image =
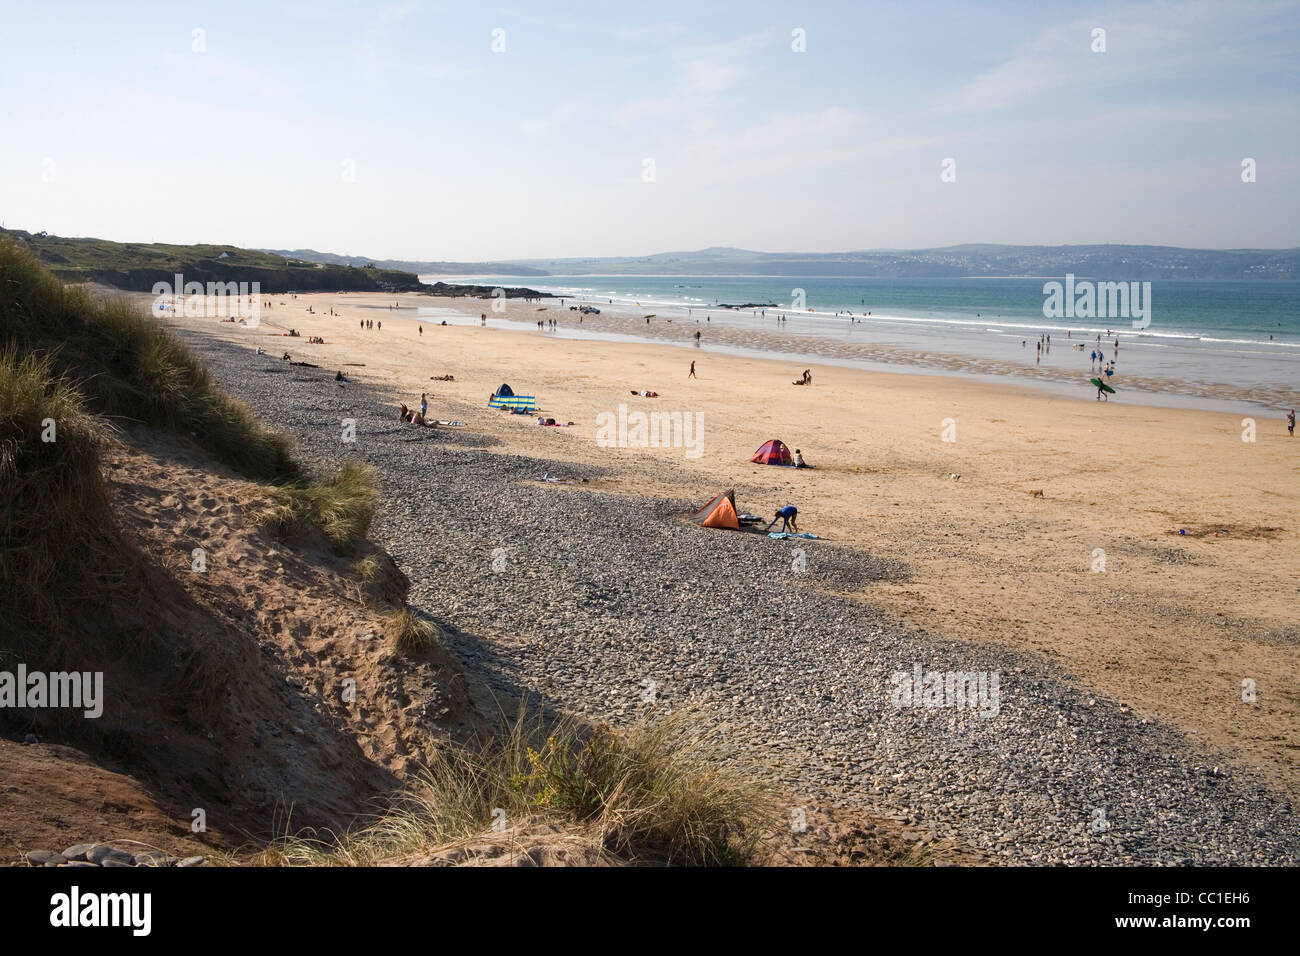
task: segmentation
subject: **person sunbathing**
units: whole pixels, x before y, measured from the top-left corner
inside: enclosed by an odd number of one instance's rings
[[[649,390],[634,390],[631,390],[631,394],[646,397],[659,397],[659,393]]]

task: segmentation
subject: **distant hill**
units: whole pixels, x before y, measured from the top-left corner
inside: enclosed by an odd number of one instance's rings
[[[360,267],[371,266],[420,274],[458,275],[477,274],[505,274],[523,276],[533,276],[546,275],[544,271],[513,263],[386,260],[321,252],[310,249],[293,250],[258,250],[266,253],[304,261],[336,265]]]
[[[661,253],[639,257],[594,257],[465,262],[373,259],[311,250],[256,250],[220,245],[183,245],[124,243],[0,230],[28,243],[53,272],[66,281],[91,279],[123,288],[145,290],[178,272],[198,281],[261,281],[265,293],[291,290],[426,291],[417,275],[498,275],[522,277],[581,274],[847,276],[890,278],[1037,277],[1073,275],[1111,280],[1197,279],[1202,280],[1300,280],[1300,249],[1203,250],[1164,246],[1103,244],[1064,246],[969,244],[921,250],[864,250],[835,253],[771,253],[727,247]]]
[[[0,229],[0,235],[19,241],[31,251],[63,282],[93,281],[132,291],[150,291],[156,282],[172,282],[179,272],[187,282],[259,282],[262,292],[269,294],[291,291],[428,291],[413,272],[322,263],[226,245],[177,245],[157,243],[124,243],[92,238],[66,238],[40,233]]]
[[[1116,280],[1189,279],[1216,280],[1267,279],[1300,280],[1300,249],[1274,250],[1205,250],[1136,245],[1022,246],[987,244],[972,244],[924,250],[873,250],[821,254],[767,253],[730,248],[714,248],[685,252],[670,252],[641,257],[607,257],[519,260],[514,264],[559,275],[594,273],[624,274],[735,275],[754,274],[795,276],[828,275],[894,278],[942,278],[1010,276],[1061,276],[1067,273]],[[505,273],[506,264],[494,263],[489,268]]]

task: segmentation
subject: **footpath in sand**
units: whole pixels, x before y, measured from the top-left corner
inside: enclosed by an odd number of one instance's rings
[[[851,595],[911,629],[1042,656],[1077,682],[1250,767],[1293,795],[1300,787],[1297,599],[1300,595],[1296,476],[1300,450],[1279,422],[1260,415],[1255,442],[1244,442],[1239,415],[1095,402],[1084,385],[1078,400],[947,377],[883,374],[834,366],[814,367],[812,388],[789,384],[808,362],[742,358],[674,346],[574,340],[502,325],[485,301],[408,295],[271,296],[258,331],[209,319],[178,319],[177,325],[349,374],[413,404],[427,391],[433,418],[460,419],[501,442],[496,451],[602,469],[594,487],[623,494],[702,501],[734,485],[740,509],[767,515],[786,503],[799,507],[801,529],[906,565],[908,572],[849,589]],[[703,444],[698,458],[679,448],[606,448],[596,442],[598,414],[617,414],[622,403],[628,410],[703,413]],[[490,412],[485,399],[502,381],[539,398],[540,414],[574,426],[538,428],[533,417]],[[747,460],[760,443],[775,436],[802,450],[812,472],[752,465]],[[488,329],[414,322],[416,306],[490,315]],[[555,317],[565,328],[577,323],[573,312],[514,300],[503,317],[526,322]],[[436,508],[437,488],[411,487],[410,494]],[[363,318],[384,322],[382,331],[358,328]],[[643,387],[660,393],[656,400],[629,394]],[[291,326],[303,337],[278,337]],[[455,383],[429,380],[450,372]],[[698,379],[686,378],[695,359]]]

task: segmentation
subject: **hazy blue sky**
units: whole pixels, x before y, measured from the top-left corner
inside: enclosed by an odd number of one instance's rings
[[[1213,247],[1300,246],[1300,12],[1293,3],[709,3],[341,3],[30,3],[0,0],[0,217],[8,227],[120,239],[313,248],[378,257],[448,259],[640,254],[724,244],[779,252],[918,247],[968,242],[1045,243],[1133,242]],[[1241,162],[1257,161],[1257,182],[1242,183]],[[955,159],[956,182],[941,182],[942,161]],[[1092,52],[1095,28],[1105,29],[1106,52]],[[806,31],[806,53],[792,50],[795,29]],[[504,52],[492,51],[496,29],[504,31]]]

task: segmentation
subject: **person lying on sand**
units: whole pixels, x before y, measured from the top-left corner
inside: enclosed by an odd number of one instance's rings
[[[649,390],[637,390],[633,389],[630,394],[646,397],[659,397],[659,393]]]
[[[784,534],[788,529],[798,534],[797,521],[797,507],[788,505],[776,511],[773,520],[768,524],[764,530],[766,532],[770,530],[778,518],[782,520],[782,526],[781,530]]]
[[[429,380],[450,382],[454,381],[454,376],[450,374],[438,376],[432,376]]]

